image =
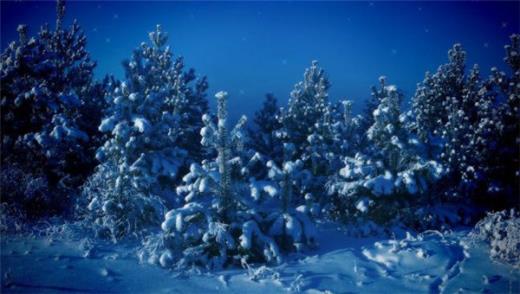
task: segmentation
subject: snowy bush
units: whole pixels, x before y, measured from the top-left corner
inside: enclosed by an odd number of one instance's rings
[[[114,242],[127,236],[137,233],[146,228],[159,224],[163,215],[166,210],[163,200],[156,196],[144,194],[131,185],[127,180],[116,177],[118,170],[114,163],[106,163],[98,166],[95,172],[83,186],[82,195],[83,201],[79,202],[85,205],[79,207],[77,212],[82,220],[86,224],[92,228],[99,237],[112,239]]]
[[[93,70],[95,66],[86,50],[86,37],[75,20],[68,29],[63,26],[65,6],[63,1],[57,1],[57,11],[56,28],[52,31],[47,25],[43,25],[35,37],[28,37],[28,29],[26,25],[18,25],[19,40],[10,43],[2,53],[0,63],[2,91],[1,110],[2,166],[14,165],[22,169],[28,174],[39,174],[48,187],[56,203],[73,189],[78,187],[94,168],[95,162],[93,151],[99,134],[96,129],[89,127],[92,123],[96,124],[100,117],[103,106],[102,92],[103,84],[93,83]],[[46,207],[41,207],[43,215],[52,211],[45,211]],[[13,202],[19,199],[4,197]],[[36,212],[32,209],[29,216]]]
[[[511,263],[517,267],[520,266],[520,215],[516,210],[512,209],[509,211],[505,210],[500,212],[490,213],[483,219],[477,223],[474,230],[471,235],[475,238],[478,238],[487,241],[490,245],[490,253],[491,257]]]
[[[6,204],[6,207],[10,207],[26,212],[22,214],[30,218],[41,217],[48,213],[53,213],[64,210],[69,202],[67,198],[62,198],[58,199],[53,196],[49,188],[49,184],[45,175],[28,173],[24,170],[16,166],[2,166],[0,174],[0,182],[2,190],[2,202]]]

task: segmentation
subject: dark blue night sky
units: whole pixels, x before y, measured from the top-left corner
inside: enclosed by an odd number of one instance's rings
[[[286,102],[294,83],[301,80],[304,69],[316,58],[328,73],[332,84],[330,99],[348,98],[355,101],[356,109],[360,109],[380,75],[386,75],[390,82],[403,89],[407,97],[413,95],[416,84],[423,79],[425,71],[434,70],[447,59],[447,50],[456,42],[462,43],[468,54],[468,64],[479,63],[485,76],[493,65],[503,69],[504,45],[508,43],[508,36],[520,30],[519,12],[520,2],[288,2],[123,2],[68,2],[66,19],[69,23],[76,17],[87,34],[89,51],[98,64],[96,73],[100,78],[107,72],[123,78],[122,60],[129,57],[133,49],[148,38],[147,34],[159,23],[170,34],[169,42],[175,54],[185,56],[186,66],[195,68],[199,74],[208,76],[211,96],[216,92],[223,89],[231,93],[230,112],[235,117],[240,113],[251,115],[260,105],[266,92],[274,93],[282,104]],[[30,33],[36,33],[40,24],[47,22],[54,26],[55,2],[1,1],[1,41],[3,49],[12,40],[17,38],[16,27],[20,22],[30,25]]]

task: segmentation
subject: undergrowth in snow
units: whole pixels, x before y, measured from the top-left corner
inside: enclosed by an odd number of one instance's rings
[[[514,208],[509,211],[505,210],[500,212],[490,213],[483,219],[477,223],[473,233],[472,232],[473,237],[488,241],[490,248],[490,253],[491,257],[511,263],[516,267],[520,267],[520,214]]]

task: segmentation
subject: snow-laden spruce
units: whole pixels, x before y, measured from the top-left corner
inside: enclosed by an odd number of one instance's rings
[[[154,198],[159,197],[166,206],[180,202],[175,195],[174,186],[180,177],[179,171],[185,168],[200,155],[200,147],[190,148],[186,141],[198,138],[193,132],[201,125],[193,119],[208,107],[204,97],[204,92],[207,86],[204,78],[193,87],[191,83],[194,79],[193,71],[184,72],[182,58],[174,59],[169,47],[165,46],[167,36],[158,25],[155,31],[149,34],[151,45],[143,44],[135,50],[130,61],[125,63],[126,79],[105,96],[110,103],[110,110],[99,126],[100,131],[108,134],[108,140],[97,150],[96,157],[101,163],[91,181],[98,177],[106,179],[106,183],[98,182],[102,187],[97,194],[95,189],[88,187],[89,210],[100,224],[110,231],[115,231],[118,238],[141,226],[133,223],[149,223],[141,220],[143,207],[154,208],[160,205],[148,205],[146,197]],[[163,216],[162,211],[151,209],[155,215],[144,217],[151,222]],[[129,229],[122,230],[113,227],[115,222],[130,223]],[[111,202],[121,211],[103,209]]]
[[[56,26],[54,30],[46,24],[41,27],[37,35],[30,37],[27,26],[22,24],[18,26],[19,39],[10,43],[1,54],[0,64],[2,92],[1,106],[2,173],[16,169],[35,179],[41,179],[49,191],[45,197],[33,199],[31,203],[25,203],[23,197],[3,194],[2,201],[19,204],[28,211],[28,216],[33,217],[43,214],[63,211],[70,203],[70,196],[92,171],[95,165],[94,152],[99,134],[94,126],[99,122],[104,105],[102,97],[103,85],[93,81],[93,71],[96,64],[91,60],[86,48],[86,37],[76,21],[69,27],[64,27],[65,7],[64,1],[57,1]],[[20,185],[17,194],[25,195],[24,190],[30,190],[29,186]],[[14,169],[4,169],[9,166]]]

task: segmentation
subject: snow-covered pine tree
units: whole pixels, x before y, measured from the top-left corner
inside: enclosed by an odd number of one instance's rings
[[[371,90],[371,94],[369,98],[365,102],[363,112],[360,118],[360,130],[363,134],[363,138],[364,140],[368,139],[364,135],[369,128],[374,124],[374,120],[373,113],[376,109],[380,103],[381,99],[385,98],[385,92],[384,88],[377,87],[372,85]],[[361,145],[365,145],[367,143],[363,141]],[[384,77],[380,77],[380,79],[382,78]]]
[[[354,116],[352,110],[353,102],[349,100],[342,100],[335,104],[332,111],[333,117],[332,122],[333,126],[334,142],[332,145],[334,154],[341,157],[348,155],[352,156],[356,153],[361,150],[365,136],[364,132],[369,128],[363,131],[363,117],[359,115]],[[332,169],[337,170],[334,166]]]
[[[502,138],[507,125],[514,126],[517,120],[508,118],[507,103],[501,101],[514,101],[515,96],[511,90],[515,86],[514,75],[511,80],[503,73],[493,67],[491,77],[487,80],[482,80],[479,67],[475,65],[466,76],[464,72],[465,53],[457,43],[449,52],[450,63],[440,66],[435,76],[428,74],[424,82],[420,84],[413,101],[412,109],[415,120],[411,127],[427,145],[429,158],[437,159],[443,163],[449,176],[445,178],[443,186],[450,187],[444,194],[451,196],[474,196],[482,199],[484,195],[509,193],[500,180],[508,178],[511,184],[515,181],[510,175],[515,172],[499,172],[497,158],[517,157],[510,152],[504,157],[496,155],[502,150],[513,150],[514,142],[506,143]],[[514,57],[514,36],[513,47],[509,46],[505,49]],[[514,60],[506,57],[506,61],[511,65],[514,73]],[[494,204],[487,203],[493,205],[500,202],[495,196]],[[510,133],[507,137],[517,137]],[[499,146],[511,146],[503,149]]]
[[[301,183],[308,179],[302,170],[303,162],[299,160],[296,161],[284,161],[282,167],[278,167],[274,161],[270,161],[266,164],[269,169],[269,178],[274,182],[272,194],[276,196],[277,203],[265,211],[267,215],[264,222],[268,229],[268,235],[275,239],[280,248],[284,251],[293,251],[316,246],[316,233],[314,225],[310,217],[311,214],[317,214],[318,207],[314,202],[310,194],[305,196],[307,203],[295,209],[293,202],[294,189],[301,192],[299,188],[309,183]]]
[[[329,210],[330,216],[353,222],[367,218],[381,224],[385,224],[394,220],[396,211],[400,211],[412,201],[420,199],[409,195],[425,195],[429,188],[431,183],[437,181],[443,173],[441,165],[434,161],[427,161],[420,157],[406,130],[406,116],[400,113],[400,103],[403,97],[394,85],[386,85],[384,76],[380,80],[381,86],[378,91],[381,95],[380,103],[373,112],[373,124],[366,133],[367,138],[370,145],[366,148],[369,156],[359,153],[352,157],[348,156],[344,158],[345,166],[339,171],[339,175],[331,177],[327,185],[329,193],[332,197],[332,205]]]
[[[52,30],[45,23],[35,37],[29,37],[27,25],[18,25],[19,40],[10,43],[1,55],[1,78],[2,90],[1,113],[2,166],[10,166],[45,182],[49,193],[44,197],[33,198],[27,194],[22,199],[12,199],[8,194],[1,198],[5,202],[19,203],[23,206],[36,208],[27,212],[29,216],[60,211],[68,206],[70,195],[79,184],[88,176],[95,166],[94,149],[99,134],[96,128],[90,128],[89,124],[95,124],[101,119],[101,112],[104,107],[101,85],[93,82],[93,70],[96,62],[91,61],[86,48],[86,38],[76,20],[70,27],[64,27],[65,5],[64,1],[58,0],[57,5],[56,29]],[[21,195],[26,194],[22,190],[30,188],[20,186]],[[2,172],[13,169],[2,169]]]
[[[254,153],[251,160],[247,161],[249,154],[244,151],[244,127],[246,120],[244,116],[230,132],[226,127],[227,115],[226,105],[228,93],[220,92],[216,94],[218,111],[216,126],[209,114],[202,117],[205,126],[201,130],[203,146],[216,150],[217,158],[210,160],[204,160],[201,165],[192,163],[189,173],[183,177],[184,185],[177,187],[178,194],[185,196],[186,205],[168,212],[162,225],[163,233],[163,244],[166,249],[159,259],[161,265],[166,266],[193,264],[212,268],[233,264],[240,264],[247,267],[249,262],[264,262],[271,263],[280,261],[282,251],[300,247],[313,242],[312,225],[305,212],[298,212],[291,208],[290,194],[279,194],[279,183],[285,183],[275,171],[276,167],[273,160],[267,165],[275,182],[260,181],[250,178],[250,163],[260,161],[258,153]],[[288,180],[286,187],[293,186],[292,180]],[[281,199],[281,195],[287,196]]]
[[[449,63],[440,66],[435,74],[431,75],[427,71],[424,81],[420,83],[412,100],[412,109],[415,117],[414,128],[421,140],[433,146],[442,134],[443,128],[449,119],[449,113],[452,97],[462,98],[465,77],[464,77],[466,53],[460,44],[456,44],[448,51]]]
[[[313,179],[308,181],[309,184],[304,192],[295,195],[295,203],[305,203],[303,196],[310,193],[317,202],[323,202],[323,185],[331,172],[331,165],[334,161],[334,153],[333,149],[335,136],[333,121],[334,116],[332,107],[328,100],[328,91],[330,84],[323,69],[320,68],[317,61],[313,61],[311,67],[305,70],[303,81],[296,84],[292,92],[287,109],[282,112],[281,117],[282,128],[276,134],[283,142],[290,144],[296,148],[292,158],[286,158],[285,161],[292,161],[301,160],[309,174]]]
[[[490,77],[485,81],[486,95],[491,96],[487,101],[492,101],[479,107],[482,118],[475,131],[477,138],[474,142],[479,142],[479,153],[485,157],[488,170],[486,174],[487,180],[487,191],[491,196],[488,204],[494,209],[508,208],[514,206],[519,207],[518,199],[520,184],[520,159],[517,154],[520,149],[520,35],[515,34],[510,37],[512,43],[505,46],[506,54],[504,60],[510,69],[510,74],[500,71],[496,68],[492,68]]]
[[[91,213],[97,217],[102,227],[107,227],[112,232],[112,237],[119,238],[139,227],[157,222],[162,215],[161,201],[167,205],[173,205],[181,200],[175,195],[174,187],[182,170],[200,156],[200,146],[190,147],[193,143],[185,140],[200,137],[193,132],[202,124],[197,122],[192,124],[194,118],[207,109],[207,103],[204,99],[204,91],[208,88],[204,78],[192,88],[190,83],[194,80],[194,71],[183,72],[183,58],[174,59],[170,49],[166,46],[167,36],[158,25],[155,31],[149,34],[151,45],[143,44],[135,50],[131,60],[125,62],[126,80],[106,95],[111,104],[109,113],[99,126],[99,130],[110,135],[102,147],[97,151],[96,156],[101,164],[93,178],[107,178],[106,183],[99,193],[91,193],[92,189],[87,189]],[[143,225],[114,230],[113,222],[133,223],[138,222]],[[103,209],[107,203],[113,203],[120,211]],[[142,219],[143,210],[151,211],[150,216]],[[143,205],[135,205],[134,201],[141,201]],[[154,198],[159,197],[162,201]]]
[[[267,94],[261,109],[255,113],[254,122],[254,126],[248,130],[250,141],[250,148],[255,150],[261,154],[277,162],[281,162],[283,159],[283,155],[282,144],[280,140],[276,135],[281,128],[280,118],[281,112],[277,102],[277,100],[273,94]]]
[[[244,146],[244,126],[247,118],[242,117],[238,123],[230,132],[227,128],[227,92],[220,92],[215,95],[217,99],[217,125],[214,124],[212,118],[208,115],[203,116],[204,126],[201,130],[202,139],[200,144],[216,151],[217,157],[211,160],[203,160],[201,165],[193,163],[190,168],[190,172],[183,177],[184,185],[177,186],[177,193],[184,196],[186,205],[168,212],[162,225],[164,236],[164,245],[166,249],[160,258],[161,265],[167,267],[177,265],[193,264],[212,268],[240,262],[240,258],[247,252],[254,252],[269,261],[275,260],[279,255],[277,244],[261,232],[255,218],[255,212],[248,209],[252,207],[248,181],[242,175],[242,160],[241,156]]]
[[[380,88],[381,98],[377,107],[372,114],[374,122],[367,131],[366,135],[373,148],[371,150],[383,163],[386,169],[393,173],[399,170],[409,159],[407,141],[408,140],[403,121],[405,116],[401,116],[400,107],[402,100],[402,95],[394,85],[386,85],[386,77],[380,77]]]
[[[169,46],[167,46],[168,34],[162,31],[158,24],[156,30],[149,33],[151,46],[143,42],[133,53],[131,59],[123,62],[127,84],[132,88],[132,92],[142,93],[142,98],[151,99],[146,95],[155,92],[164,97],[165,103],[169,105],[172,113],[178,117],[179,131],[177,135],[177,145],[189,152],[188,160],[197,161],[201,159],[202,153],[201,147],[198,143],[200,139],[199,131],[202,126],[201,118],[208,110],[208,103],[206,97],[206,92],[208,85],[206,77],[197,79],[194,69],[185,69],[183,56],[175,58]]]
[[[465,65],[466,53],[460,44],[456,44],[448,51],[449,63],[440,66],[434,75],[427,73],[423,82],[419,84],[415,95],[412,99],[412,109],[414,120],[410,125],[411,129],[424,144],[427,156],[432,159],[441,161],[450,175],[445,186],[456,187],[448,189],[445,194],[455,195],[466,194],[468,190],[473,184],[476,176],[475,167],[468,162],[471,157],[472,149],[470,145],[474,125],[477,120],[475,105],[478,105],[478,90],[480,86],[479,69],[475,66],[467,79],[465,73]]]
[[[324,114],[327,110],[328,104],[328,91],[330,84],[325,74],[324,70],[320,68],[317,61],[313,61],[311,67],[307,69],[304,74],[304,80],[296,84],[292,92],[287,109],[282,115],[281,120],[283,127],[283,140],[297,147],[295,155],[299,159],[309,145],[308,137],[314,133],[316,124],[323,119]],[[311,162],[304,162],[306,167],[310,167]]]

